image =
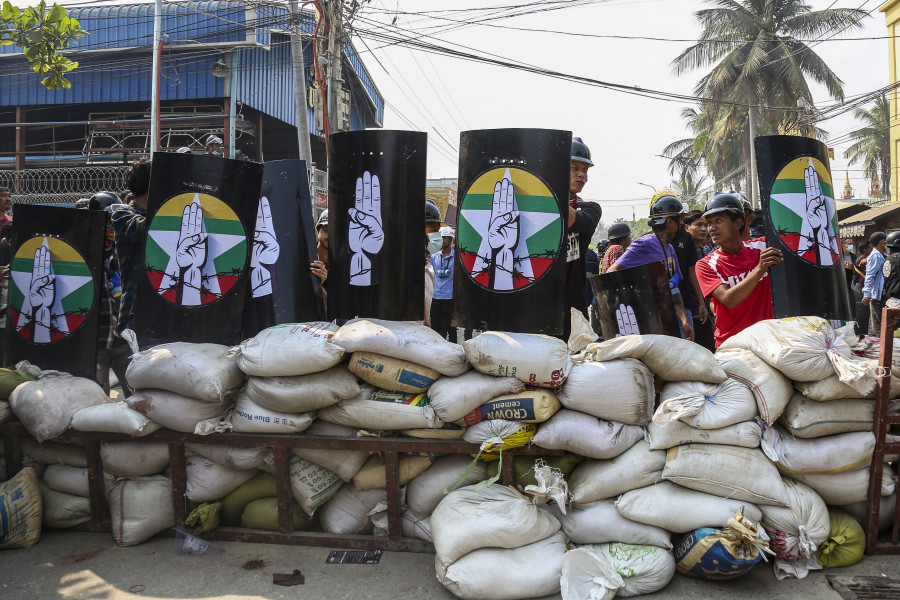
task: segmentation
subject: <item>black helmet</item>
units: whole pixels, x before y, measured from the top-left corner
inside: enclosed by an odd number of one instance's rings
[[[738,191],[732,190],[727,192],[739,198],[742,204],[745,215],[749,215],[754,212],[752,206],[750,202],[744,194]]]
[[[317,232],[320,227],[328,225],[328,211],[326,208],[319,216],[317,220],[315,228]]]
[[[631,231],[628,225],[620,222],[620,223],[612,223],[608,229],[608,234],[607,239],[610,240],[625,238],[631,234]]]
[[[737,193],[733,192],[717,192],[706,204],[704,209],[703,218],[706,219],[713,214],[723,212],[728,212],[737,217],[745,217],[745,212],[743,202]]]
[[[685,207],[677,196],[673,193],[668,192],[664,192],[654,197],[650,209],[650,215],[649,223],[651,227],[662,225],[670,217],[685,213]]]
[[[91,197],[89,207],[94,210],[105,210],[110,206],[114,204],[119,204],[122,202],[114,192],[106,191],[102,191],[97,193],[96,193]]]
[[[900,231],[894,231],[887,235],[886,242],[886,247],[894,249],[900,249]]]
[[[90,199],[83,198],[78,200],[74,203],[74,208],[79,209],[86,209],[90,207]]]
[[[430,199],[426,199],[425,204],[425,223],[438,223],[442,222],[440,211],[436,204]]]
[[[574,161],[584,162],[589,166],[595,166],[591,159],[591,154],[589,149],[580,137],[572,137],[571,154],[571,160]]]

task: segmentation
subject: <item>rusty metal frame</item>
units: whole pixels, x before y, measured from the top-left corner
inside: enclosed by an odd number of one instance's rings
[[[104,488],[100,444],[105,441],[118,442],[156,442],[169,444],[173,499],[176,527],[184,528],[187,515],[185,444],[226,445],[273,448],[279,521],[279,532],[233,527],[220,527],[202,536],[209,540],[264,543],[357,549],[380,549],[392,551],[435,552],[432,543],[402,535],[398,457],[400,453],[476,454],[479,446],[456,440],[388,437],[345,437],[272,434],[218,433],[206,436],[177,432],[163,429],[144,437],[136,438],[121,434],[70,431],[56,440],[75,442],[86,447],[92,519],[76,528],[85,531],[112,531]],[[380,453],[384,456],[388,506],[388,536],[346,535],[293,531],[288,453],[291,448],[350,450],[363,450]],[[559,456],[565,453],[561,450],[549,450],[533,445],[505,450],[501,473],[501,483],[510,484],[514,478],[514,457],[520,455],[543,456]],[[13,464],[7,464],[10,474],[20,468],[18,437],[28,435],[21,423],[11,422],[1,426],[8,462],[13,456]]]
[[[889,542],[879,542],[879,516],[881,505],[881,490],[884,473],[884,455],[900,454],[900,443],[887,443],[886,436],[891,425],[900,425],[900,414],[889,415],[891,375],[877,379],[874,424],[876,440],[870,471],[866,518],[866,554],[900,554],[900,493],[896,494],[897,501]],[[894,340],[893,336],[895,320],[900,316],[900,309],[892,309],[884,308],[881,325],[881,341],[879,357],[879,365],[891,372]]]

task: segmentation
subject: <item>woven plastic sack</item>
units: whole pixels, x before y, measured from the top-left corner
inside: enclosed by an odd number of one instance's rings
[[[717,429],[698,429],[685,424],[679,421],[673,421],[665,425],[659,425],[651,421],[647,427],[650,446],[654,450],[661,450],[694,443],[703,444],[718,444],[750,448],[755,448],[759,446],[762,434],[762,429],[756,422],[752,421],[736,424]]]
[[[625,492],[655,484],[662,480],[662,475],[666,462],[666,451],[651,450],[648,443],[641,440],[620,456],[609,460],[591,460],[581,463],[574,471],[568,481],[573,500],[577,503],[586,503],[615,497]]]
[[[19,548],[26,548],[37,544],[41,535],[42,509],[42,501],[37,476],[33,468],[27,466],[15,476],[7,481],[0,484],[0,506],[3,512],[3,517],[0,521],[0,549]]]
[[[295,456],[320,466],[336,474],[345,482],[351,481],[353,477],[362,467],[369,458],[369,452],[365,450],[350,450],[316,449],[295,447],[290,450]],[[360,429],[333,424],[325,421],[317,420],[303,433],[308,436],[358,437]]]
[[[544,335],[487,331],[463,343],[466,355],[473,368],[485,374],[502,377],[515,377],[527,385],[552,388],[557,388],[565,382],[572,367],[566,343],[556,338]]]
[[[440,377],[440,373],[434,369],[409,361],[375,353],[358,351],[351,354],[348,366],[349,371],[371,385],[381,389],[398,392],[415,393],[425,392]]]
[[[110,511],[113,535],[117,545],[121,547],[133,546],[175,526],[175,520],[171,480],[161,475],[120,479],[106,492]]]
[[[873,430],[875,404],[873,399],[842,399],[820,402],[812,400],[797,391],[792,397],[782,417],[782,422],[793,436],[800,438],[816,438],[844,433]]]
[[[758,411],[755,398],[749,388],[737,380],[730,378],[720,384],[712,384],[688,381],[667,383],[663,388],[660,397],[661,402],[653,418],[654,423],[664,426],[677,420],[699,429],[717,429],[754,419]]]
[[[702,528],[688,534],[678,541],[675,552],[676,566],[679,573],[699,579],[718,581],[735,579],[747,575],[754,566],[766,558],[766,553],[772,553],[768,546],[768,537],[763,529],[756,523],[744,517],[743,511],[739,511],[736,517],[729,520],[727,526],[721,529]]]
[[[690,341],[663,335],[627,335],[587,346],[586,359],[603,362],[621,358],[633,358],[641,361],[655,374],[667,381],[701,381],[711,383],[722,383],[727,376],[710,351]]]
[[[321,322],[308,323],[286,324],[278,325],[265,329],[252,338],[231,349],[230,355],[237,358],[237,364],[245,374],[257,376],[297,376],[326,370],[340,363],[344,356],[344,350],[330,341],[338,330],[337,325]]]
[[[793,561],[814,558],[820,545],[829,537],[829,513],[825,503],[816,492],[804,484],[786,479],[785,486],[789,496],[790,507],[759,506],[763,516],[762,523],[770,539],[770,548],[778,558]]]
[[[118,433],[137,437],[145,436],[158,430],[163,426],[152,421],[144,415],[130,408],[125,401],[102,404],[80,409],[73,414],[70,427],[76,431]]]
[[[342,364],[324,371],[305,375],[276,377],[249,377],[245,391],[246,395],[254,402],[260,406],[274,411],[288,413],[302,413],[317,410],[357,396],[361,390],[356,377]]]
[[[566,408],[592,415],[601,419],[642,426],[648,423],[653,413],[655,398],[654,377],[649,368],[639,361],[634,359],[625,358],[602,362],[588,361],[579,362],[573,367],[565,384],[559,391],[559,400]]]
[[[243,528],[258,529],[276,531],[280,531],[278,498],[270,496],[253,500],[246,505],[242,512],[239,525]],[[292,500],[292,523],[294,531],[302,531],[309,530],[315,523],[312,517],[304,513],[296,501]]]
[[[870,468],[866,467],[852,471],[829,474],[809,474],[796,472],[784,476],[804,483],[816,491],[829,506],[841,506],[866,501],[868,494]],[[884,468],[881,490],[881,496],[889,496],[895,492],[897,479],[887,463]]]
[[[639,440],[643,439],[645,434],[642,427],[599,419],[591,415],[572,410],[564,409],[542,424],[533,441],[537,445],[547,449],[561,449],[590,458],[599,459],[606,459],[618,456],[630,448]]]
[[[853,432],[811,439],[795,438],[781,427],[768,427],[764,430],[761,446],[767,457],[774,462],[780,472],[786,475],[803,474],[831,474],[851,471],[867,467],[871,464],[875,443],[875,435],[871,432]]]
[[[498,396],[478,407],[463,417],[463,421],[467,427],[481,421],[496,419],[502,419],[527,423],[541,423],[546,421],[559,411],[561,406],[556,393],[551,389],[532,387],[527,387],[524,391]]]
[[[750,389],[756,400],[759,415],[766,424],[772,424],[783,412],[793,392],[792,382],[779,371],[748,350],[743,349],[717,350],[715,357],[730,378],[739,381]]]
[[[226,495],[222,502],[222,507],[219,513],[221,524],[227,526],[239,526],[244,508],[251,502],[258,499],[277,496],[276,478],[272,474],[265,472],[258,472],[245,482]]]
[[[412,510],[415,515],[430,515],[445,496],[444,490],[459,481],[461,486],[468,486],[484,480],[488,477],[484,463],[478,461],[470,473],[466,473],[472,462],[468,456],[460,455],[449,455],[436,458],[429,468],[408,483],[406,491],[406,499],[408,507]]]
[[[4,401],[8,399],[14,389],[20,384],[26,381],[33,381],[35,377],[30,376],[23,372],[15,369],[5,368],[0,368],[0,401]],[[4,422],[1,416],[0,418],[0,423]]]
[[[192,453],[205,458],[227,468],[237,470],[254,470],[273,460],[271,449],[266,447],[252,447],[211,444],[185,444],[185,449]]]
[[[291,489],[293,497],[301,507],[308,515],[312,516],[316,509],[336,494],[342,484],[341,478],[336,474],[318,465],[313,464],[292,454],[289,458],[289,473],[291,481]]]
[[[12,418],[13,414],[9,404],[7,401],[0,401],[0,425]]]
[[[228,400],[243,383],[245,377],[238,365],[236,358],[229,356],[229,347],[216,344],[195,344],[182,342],[160,345],[132,355],[126,374],[129,385],[134,389],[139,390],[151,388],[167,390],[199,401],[215,403]]]
[[[580,546],[566,554],[561,582],[562,586],[562,596],[564,600],[581,600],[610,599],[615,596],[628,597],[650,594],[663,589],[673,578],[675,571],[675,561],[671,552],[658,547],[615,542],[604,544],[595,544]]]
[[[87,467],[86,449],[82,446],[49,441],[38,444],[32,437],[22,437],[21,442],[23,462],[27,467],[37,463],[41,465],[60,464],[82,467]]]
[[[104,471],[116,477],[138,477],[158,474],[165,470],[170,463],[170,454],[169,445],[165,443],[147,442],[116,442],[102,441],[100,448],[100,455]]]
[[[442,377],[432,384],[428,391],[428,396],[430,400],[428,411],[433,411],[437,418],[445,422],[452,422],[460,420],[466,415],[497,396],[516,393],[524,389],[522,382],[513,377],[499,377],[487,375],[474,370],[457,377]]]
[[[206,402],[193,399],[175,392],[159,389],[147,389],[137,391],[125,401],[129,407],[143,414],[164,427],[176,431],[187,433],[194,433],[197,423],[208,419],[220,417],[226,414],[231,406],[231,402]]]
[[[356,398],[343,401],[317,411],[317,417],[321,420],[340,425],[362,429],[379,431],[426,428],[439,428],[444,424],[435,418],[433,411],[427,411],[428,399],[424,394],[391,393],[366,387]]]
[[[474,444],[480,444],[482,452],[479,458],[484,461],[497,460],[502,450],[524,446],[530,442],[538,431],[538,426],[534,424],[524,424],[516,422],[503,420],[493,420],[477,423],[467,429],[463,436],[464,441]]]
[[[186,459],[186,487],[185,496],[194,503],[220,500],[255,475],[255,471],[230,469],[203,457],[193,456]]]
[[[835,568],[851,566],[861,561],[865,552],[866,538],[864,530],[853,517],[842,511],[835,509],[829,509],[829,515],[830,527],[828,539],[821,544],[818,553],[819,562],[826,568]]]
[[[90,497],[89,489],[88,468],[76,467],[64,465],[49,465],[43,475],[43,482],[51,489],[59,492],[82,497]]]
[[[353,478],[353,483],[358,491],[374,489],[386,489],[386,469],[384,459],[378,455],[372,455]],[[431,465],[433,459],[430,457],[404,454],[399,456],[398,465],[398,478],[400,485],[404,485],[427,470]]]
[[[62,529],[74,527],[91,519],[91,507],[89,498],[57,491],[51,488],[43,481],[38,480],[38,484],[41,493],[42,507],[42,514],[41,521],[43,527]]]
[[[231,423],[234,432],[249,433],[267,433],[290,434],[303,432],[311,425],[315,417],[312,413],[289,414],[270,410],[262,407],[253,402],[245,393],[241,392],[237,397],[231,417]]]
[[[368,534],[372,528],[372,524],[367,518],[370,511],[381,501],[385,501],[388,493],[383,489],[377,489],[357,490],[353,483],[347,483],[327,502],[319,509],[318,516],[324,532],[343,535],[352,534]]]
[[[572,504],[564,514],[554,505],[549,505],[549,508],[561,523],[562,531],[571,542],[578,544],[595,544],[617,542],[655,546],[670,550],[672,549],[671,534],[665,529],[629,520],[619,514],[615,507],[615,500],[608,499],[582,504]]]

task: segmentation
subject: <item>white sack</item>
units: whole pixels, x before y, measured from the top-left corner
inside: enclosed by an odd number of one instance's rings
[[[61,464],[80,467],[87,467],[86,450],[83,446],[48,441],[39,444],[31,437],[21,437],[21,445],[24,465],[29,466],[36,464],[42,465]]]
[[[158,474],[165,470],[170,463],[170,454],[169,445],[165,443],[147,442],[115,442],[103,441],[100,447],[100,455],[104,471],[116,477],[138,477]]]
[[[315,418],[313,413],[291,414],[273,411],[262,407],[253,402],[245,393],[241,392],[237,397],[231,419],[232,428],[234,432],[249,433],[269,433],[290,434],[303,432],[309,427]]]
[[[532,503],[516,491],[499,485],[490,485],[480,490],[473,486],[457,489],[446,496],[435,509],[430,519],[439,569],[446,569],[459,558],[475,550],[488,547],[517,548],[546,538],[559,530],[560,522],[547,511]]]
[[[366,534],[373,527],[367,518],[370,511],[381,501],[386,501],[387,492],[382,489],[357,490],[353,483],[345,483],[333,497],[321,506],[318,514],[324,532],[343,535],[356,534]]]
[[[108,491],[107,496],[110,512],[113,535],[117,545],[121,547],[136,545],[154,536],[175,526],[175,520],[171,479],[161,475],[119,479]]]
[[[470,368],[466,363],[466,353],[460,345],[448,342],[429,327],[420,324],[404,322],[372,319],[354,319],[342,326],[331,341],[348,352],[371,352],[405,360],[432,368],[444,375],[454,377],[462,374]]]
[[[422,518],[417,516],[409,508],[403,508],[401,512],[401,532],[404,537],[410,537],[433,543],[429,517]],[[387,501],[378,504],[369,514],[369,518],[373,525],[373,535],[382,536],[388,536],[388,514]]]
[[[888,496],[881,496],[879,506],[879,517],[878,530],[883,531],[892,528],[897,502],[896,491]],[[837,507],[848,513],[861,524],[864,529],[866,528],[866,522],[868,514],[868,505],[867,501]]]
[[[603,459],[615,458],[644,438],[645,433],[642,427],[599,419],[591,415],[573,410],[562,409],[546,422],[542,424],[532,441],[537,445],[547,449],[557,449],[566,450],[588,458]]]
[[[356,377],[343,365],[338,365],[327,370],[305,375],[286,377],[249,377],[245,391],[246,395],[258,405],[269,410],[287,413],[301,413],[314,411],[335,404],[340,401],[356,397],[362,391]]]
[[[434,413],[426,410],[426,406],[401,402],[399,396],[392,396],[383,392],[373,392],[372,388],[364,388],[360,395],[350,400],[345,400],[333,405],[319,410],[316,415],[321,420],[344,426],[377,431],[428,428],[439,428],[444,424],[435,418]]]
[[[362,467],[369,458],[369,450],[349,450],[315,449],[294,447],[290,449],[294,455],[309,462],[322,467],[336,474],[345,482],[351,481],[353,477]],[[305,432],[305,435],[314,436],[357,437],[359,429],[335,424],[320,420],[316,420]]]
[[[862,393],[853,387],[842,382],[836,374],[825,379],[811,382],[793,382],[796,389],[811,400],[820,401],[829,401],[848,398],[874,398],[877,390],[874,386],[868,393]],[[890,399],[900,398],[900,377],[891,376],[890,383]],[[877,365],[877,361],[872,361],[872,365]]]
[[[581,504],[615,497],[625,492],[657,483],[662,480],[662,471],[666,462],[666,452],[659,450],[651,450],[648,443],[640,440],[619,457],[607,460],[587,460],[578,465],[569,477],[568,483],[573,502]]]
[[[676,420],[699,429],[717,429],[754,419],[758,411],[755,398],[749,388],[735,379],[730,378],[720,384],[712,384],[690,381],[669,382],[663,387],[660,397],[661,402],[653,418],[654,423],[665,426]]]
[[[503,377],[515,377],[528,385],[542,387],[557,388],[565,382],[572,367],[566,343],[556,338],[544,335],[514,333],[493,331],[486,331],[474,338],[463,342],[466,355],[473,368],[488,375]]]
[[[770,538],[770,547],[775,553],[777,557],[788,560],[799,560],[805,558],[815,558],[818,547],[829,537],[830,529],[829,513],[826,504],[814,490],[802,483],[788,479],[784,481],[789,500],[790,507],[780,507],[760,505],[759,509],[763,512],[762,524]]]
[[[199,401],[175,392],[159,389],[145,389],[137,391],[126,400],[129,407],[145,415],[155,422],[168,429],[186,433],[194,433],[197,422],[223,416],[229,409],[232,404],[224,402],[220,403]]]
[[[43,481],[50,489],[62,493],[83,497],[90,497],[88,469],[81,467],[75,467],[64,465],[49,465],[43,475]],[[107,473],[103,473],[104,491],[114,482],[114,478]]]
[[[185,444],[185,450],[207,459],[227,468],[237,470],[253,470],[258,469],[268,462],[272,461],[270,448],[262,446],[258,447],[236,446],[213,444]]]
[[[440,558],[436,559],[437,579],[456,597],[468,600],[514,600],[522,598],[537,598],[559,593],[563,560],[566,553],[566,540],[560,532],[541,540],[513,549],[485,548],[476,550],[464,556],[445,569],[441,567]]]
[[[234,390],[242,386],[245,378],[235,358],[228,355],[230,348],[219,344],[175,342],[159,345],[132,355],[126,374],[129,385],[135,390],[152,389],[164,389],[182,396],[205,402],[218,403],[229,399]]]
[[[694,490],[750,502],[783,506],[787,505],[787,493],[778,470],[761,450],[709,444],[692,444],[672,448],[667,451],[666,465],[663,471],[663,478]]]
[[[603,362],[621,358],[633,358],[641,361],[654,373],[667,381],[702,381],[710,383],[722,383],[727,376],[711,352],[695,343],[683,339],[662,335],[627,335],[587,346],[586,357],[591,360]]]
[[[43,527],[62,529],[74,527],[91,519],[91,507],[89,498],[57,491],[49,487],[45,481],[38,481],[41,495],[42,511],[41,523]]]
[[[595,416],[602,419],[643,426],[647,424],[652,416],[655,400],[654,376],[648,367],[638,360],[626,358],[603,362],[587,361],[576,363],[572,369],[566,382],[559,392],[560,402],[567,408]]]
[[[659,425],[651,421],[647,427],[650,445],[652,450],[661,450],[693,443],[718,444],[750,448],[759,447],[762,434],[761,428],[754,420],[740,423],[717,429],[698,429],[678,421],[673,421],[665,425]]]
[[[745,517],[757,523],[761,517],[761,511],[756,505],[742,501],[725,498],[688,489],[666,481],[658,484],[634,490],[623,494],[616,502],[615,507],[624,518],[662,528],[675,533],[687,533],[702,527],[723,528],[743,506]]]
[[[843,433],[873,430],[875,404],[875,400],[849,398],[821,402],[812,400],[797,391],[792,397],[782,417],[782,421],[792,435],[799,438],[816,438]]]
[[[193,502],[197,503],[222,499],[256,474],[256,470],[240,470],[230,469],[201,456],[191,456],[186,459],[186,489],[185,496]]]
[[[130,408],[125,401],[103,404],[80,409],[72,415],[71,428],[78,431],[119,433],[136,437],[145,436],[158,430],[163,426],[152,421],[144,415]]]
[[[793,392],[792,382],[779,371],[746,349],[734,349],[717,351],[715,357],[728,376],[746,385],[752,392],[757,403],[758,413],[765,423],[772,424],[781,415]]]
[[[466,415],[491,399],[504,394],[516,393],[524,389],[522,382],[513,377],[501,377],[486,375],[477,371],[473,370],[457,377],[443,377],[434,382],[428,390],[428,395],[430,403],[426,411],[432,412],[441,420],[445,422],[452,422],[460,420]]]
[[[308,515],[312,516],[316,509],[335,495],[339,490],[342,484],[341,478],[336,474],[323,467],[302,459],[292,454],[289,458],[289,472],[292,495],[299,505]]]
[[[582,504],[572,504],[564,515],[555,505],[549,505],[549,508],[561,523],[562,531],[571,542],[579,544],[595,544],[613,542],[621,542],[656,546],[671,550],[672,546],[670,532],[662,528],[633,521],[622,516],[615,507],[615,500],[608,499]]]
[[[796,438],[780,427],[768,427],[763,433],[761,448],[782,474],[791,475],[798,473],[815,474],[825,474],[845,472],[868,467],[871,463],[875,445],[875,435],[871,432],[853,432],[811,439]]]
[[[840,506],[866,501],[868,493],[870,468],[866,467],[852,471],[830,474],[813,474],[793,473],[785,476],[804,483],[815,491],[830,506]],[[895,492],[897,479],[889,465],[885,464],[881,490],[881,496],[889,496]]]
[[[592,600],[596,598],[613,598],[608,593],[614,587],[613,596],[628,597],[654,593],[664,588],[674,576],[676,568],[673,552],[657,547],[616,542],[612,543],[581,546],[567,553],[563,569],[562,582],[563,600]],[[610,577],[610,573],[619,575],[619,582]]]
[[[449,488],[461,479],[460,487],[475,484],[488,478],[486,464],[479,461],[475,464],[471,473],[463,477],[467,470],[472,464],[471,458],[466,455],[449,455],[436,458],[431,466],[423,473],[409,482],[406,489],[406,503],[415,515],[430,515],[445,496],[444,490]]]
[[[331,341],[338,329],[337,325],[321,322],[282,324],[265,329],[252,338],[231,349],[231,355],[237,357],[237,363],[241,371],[249,375],[258,376],[297,376],[326,370],[340,363],[344,356],[344,350]]]

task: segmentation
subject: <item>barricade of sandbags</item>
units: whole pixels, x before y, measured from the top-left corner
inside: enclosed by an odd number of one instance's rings
[[[160,389],[202,402],[221,403],[231,399],[244,382],[245,376],[238,366],[237,358],[230,355],[228,347],[216,344],[176,342],[159,345],[132,355],[126,374],[130,386],[135,390]]]
[[[487,331],[463,343],[466,355],[473,368],[485,374],[500,377],[515,377],[527,385],[552,388],[557,388],[565,382],[572,367],[567,345],[559,339],[544,335],[526,334],[492,331]]]
[[[565,408],[592,415],[601,419],[642,426],[648,423],[653,413],[655,395],[653,374],[647,366],[637,360],[629,358],[624,358],[601,362],[587,360],[575,364],[559,393],[559,400]]]
[[[673,421],[663,425],[659,425],[651,421],[647,427],[650,446],[652,450],[663,450],[682,445],[694,443],[703,444],[716,444],[752,448],[759,447],[762,435],[762,429],[758,423],[751,421],[736,424],[717,429],[698,429],[678,421]]]
[[[874,400],[861,398],[849,398],[826,401],[814,401],[798,391],[794,393],[782,416],[781,422],[792,435],[799,438],[815,438],[844,433],[873,430],[875,405]]]
[[[254,403],[269,410],[286,413],[300,413],[311,412],[357,396],[361,389],[356,377],[343,365],[338,365],[323,371],[297,376],[249,376],[244,392]]]
[[[168,444],[153,442],[117,442],[103,441],[100,447],[100,455],[104,471],[116,477],[137,477],[160,474],[170,465],[170,452]]]
[[[663,335],[628,335],[588,345],[584,356],[590,360],[604,362],[621,358],[633,358],[641,361],[655,374],[666,381],[699,381],[716,384],[724,382],[727,376],[712,354],[706,349],[687,340]]]
[[[232,400],[224,401],[203,401],[188,397],[176,392],[162,389],[142,389],[137,391],[125,401],[129,407],[168,429],[186,433],[194,433],[197,424],[208,419],[223,417],[230,409],[232,405]]]
[[[568,481],[573,502],[580,504],[616,497],[624,493],[661,482],[666,460],[666,451],[651,450],[648,443],[642,440],[637,442],[629,449],[619,456],[605,460],[586,460],[576,467]]]
[[[252,338],[231,349],[228,356],[237,359],[237,365],[242,372],[250,376],[265,377],[299,376],[324,371],[340,363],[344,357],[344,349],[331,342],[338,329],[337,325],[321,322],[310,322],[278,325],[265,329]]]
[[[53,489],[43,480],[39,480],[38,485],[40,490],[42,509],[41,523],[43,527],[58,529],[64,529],[77,526],[91,519],[91,509],[89,497],[57,491]]]
[[[564,560],[561,580],[562,596],[564,600],[610,600],[616,596],[628,597],[654,593],[665,587],[674,576],[676,565],[672,552],[653,546],[615,542],[611,543],[582,545],[567,552]]]
[[[95,405],[77,410],[72,416],[71,423],[71,428],[77,431],[119,433],[136,437],[142,437],[159,430],[162,426],[141,413],[130,408],[125,401]]]
[[[660,395],[660,404],[652,420],[659,425],[666,425],[676,420],[699,429],[718,429],[754,419],[758,413],[755,397],[749,388],[738,380],[730,378],[719,384],[686,381],[666,383]]]

